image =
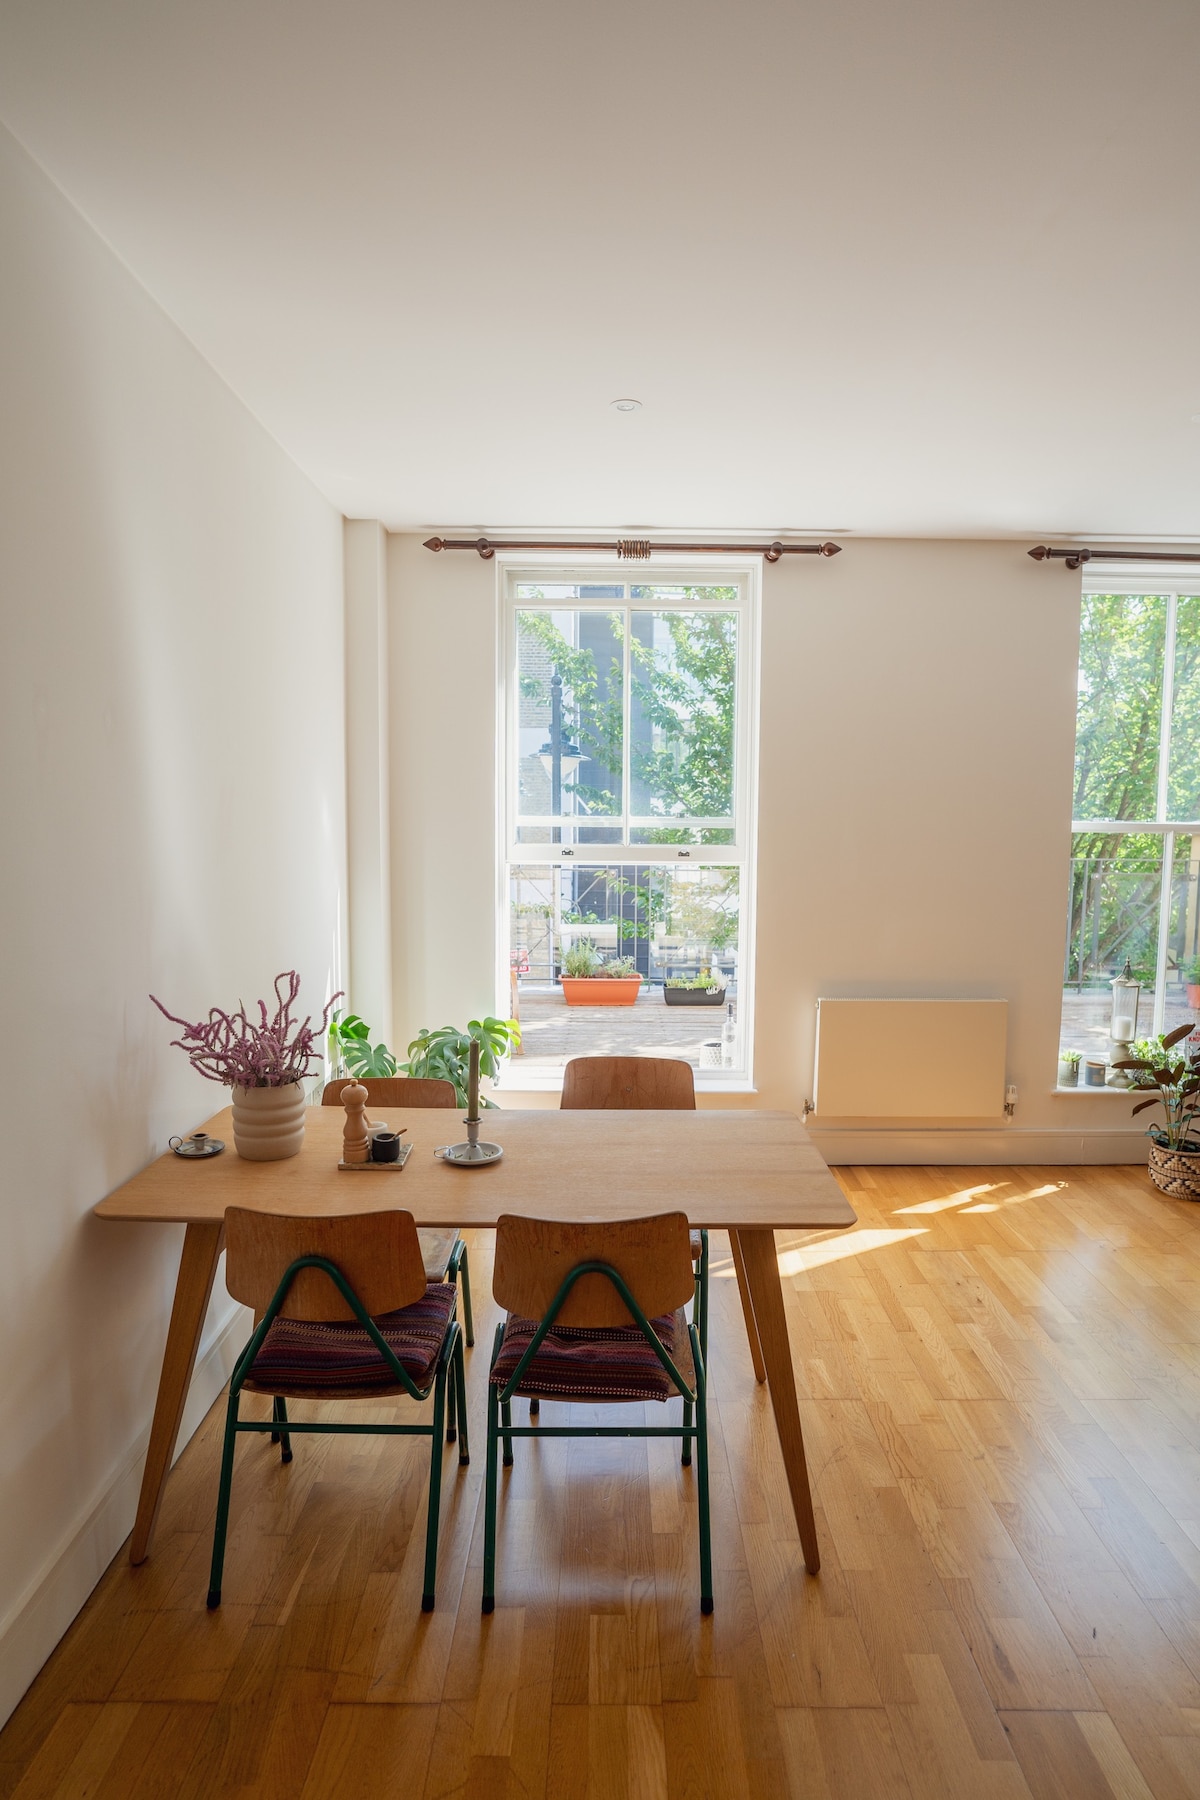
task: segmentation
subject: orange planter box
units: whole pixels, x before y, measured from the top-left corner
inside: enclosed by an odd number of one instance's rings
[[[625,978],[560,978],[565,1000],[568,1006],[632,1006],[636,1001],[642,985],[640,976]]]

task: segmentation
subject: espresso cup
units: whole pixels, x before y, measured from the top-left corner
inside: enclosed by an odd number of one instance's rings
[[[394,1163],[399,1161],[400,1149],[400,1138],[398,1134],[386,1129],[375,1133],[371,1143],[371,1159],[378,1163]]]

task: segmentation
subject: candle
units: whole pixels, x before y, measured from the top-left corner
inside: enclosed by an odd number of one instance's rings
[[[468,1095],[468,1121],[477,1121],[479,1116],[479,1085],[480,1045],[477,1039],[472,1038],[470,1048]]]

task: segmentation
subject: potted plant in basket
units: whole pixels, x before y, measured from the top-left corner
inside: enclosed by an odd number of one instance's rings
[[[1074,1087],[1078,1086],[1079,1067],[1082,1060],[1082,1054],[1079,1050],[1070,1049],[1060,1052],[1058,1060],[1058,1072],[1057,1079],[1059,1087]]]
[[[633,957],[622,957],[603,962],[593,942],[581,939],[563,954],[561,982],[567,1006],[631,1006],[636,1002],[642,983]]]
[[[716,1006],[725,1004],[726,988],[719,974],[714,975],[710,967],[704,966],[696,977],[673,977],[664,982],[663,998],[667,1005]]]
[[[1137,1058],[1119,1062],[1114,1066],[1132,1072],[1134,1089],[1154,1089],[1153,1093],[1133,1108],[1134,1115],[1152,1106],[1161,1105],[1165,1115],[1165,1126],[1150,1129],[1149,1173],[1152,1181],[1164,1194],[1200,1201],[1200,1138],[1191,1137],[1192,1126],[1200,1111],[1200,1059],[1186,1059],[1172,1063],[1168,1052],[1194,1029],[1190,1022],[1163,1036],[1161,1063]]]
[[[321,1059],[320,1043],[340,991],[327,1004],[316,1028],[310,1015],[300,1022],[291,1017],[301,981],[296,971],[285,971],[274,979],[275,1007],[273,1014],[265,1001],[259,1000],[257,1022],[248,1015],[243,1003],[232,1013],[213,1007],[206,1021],[191,1023],[170,1013],[153,994],[150,999],[169,1021],[181,1027],[182,1037],[171,1042],[186,1051],[193,1066],[205,1078],[231,1088],[234,1138],[237,1153],[247,1160],[281,1160],[298,1154],[304,1137],[305,1094],[303,1084],[313,1062]]]

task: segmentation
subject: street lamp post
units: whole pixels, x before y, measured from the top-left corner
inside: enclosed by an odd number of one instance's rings
[[[562,713],[562,678],[556,666],[550,680],[550,736],[539,752],[540,760],[550,776],[551,794],[551,842],[558,845],[562,840],[561,816],[563,776],[565,772],[569,780],[584,759],[581,751],[573,742],[564,741]]]

